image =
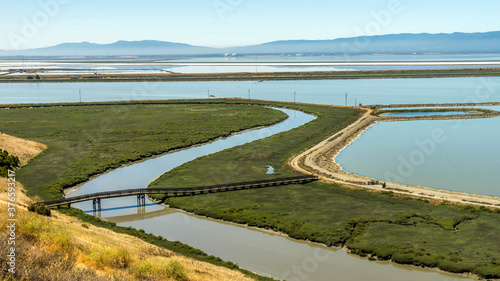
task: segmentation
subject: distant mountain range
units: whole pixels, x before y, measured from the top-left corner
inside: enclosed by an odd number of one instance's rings
[[[0,50],[0,56],[132,56],[205,55],[222,55],[226,53],[269,55],[284,54],[301,54],[305,55],[318,54],[343,55],[343,54],[356,55],[379,54],[428,54],[432,53],[451,54],[484,53],[500,53],[500,31],[483,33],[424,34],[401,34],[344,38],[329,40],[296,40],[276,41],[263,44],[243,47],[223,48],[212,48],[179,43],[149,40],[141,41],[120,41],[110,44],[98,44],[85,42],[81,43],[65,43],[51,47],[18,51]]]

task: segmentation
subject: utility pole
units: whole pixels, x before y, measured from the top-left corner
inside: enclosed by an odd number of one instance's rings
[[[296,92],[294,92],[294,103],[296,103]]]
[[[348,93],[345,93],[345,106],[347,106],[348,98]]]
[[[251,92],[249,88],[248,91],[248,99],[251,99]]]
[[[81,90],[79,90],[79,102],[81,103],[82,102],[81,95]]]
[[[209,100],[210,98],[210,91],[208,87],[207,89],[207,96]]]
[[[357,98],[355,98],[355,102],[354,106],[357,106]]]

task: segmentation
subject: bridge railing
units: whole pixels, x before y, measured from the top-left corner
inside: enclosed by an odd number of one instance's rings
[[[264,180],[260,180],[226,184],[206,186],[187,188],[178,188],[174,189],[168,188],[142,188],[121,190],[95,193],[57,200],[44,202],[39,203],[50,207],[81,202],[96,199],[101,199],[139,195],[148,194],[186,194],[203,193],[211,191],[219,191],[243,188],[254,188],[272,185],[288,184],[298,182],[306,182],[318,180],[318,176],[295,176],[297,177],[292,177]]]

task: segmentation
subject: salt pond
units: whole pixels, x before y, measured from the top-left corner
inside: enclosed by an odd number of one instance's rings
[[[485,195],[500,196],[500,179],[495,175],[500,169],[500,150],[498,146],[500,139],[500,118],[428,121],[383,122],[377,123],[364,132],[359,139],[345,149],[336,157],[336,161],[347,171],[385,181],[395,182],[410,185],[416,185],[454,191]],[[441,135],[437,140],[435,135]]]

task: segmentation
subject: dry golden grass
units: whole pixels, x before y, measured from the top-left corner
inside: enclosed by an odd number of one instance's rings
[[[21,163],[21,165],[25,165],[29,160],[37,155],[46,149],[47,149],[47,146],[43,144],[35,142],[14,137],[6,134],[0,133],[0,149],[8,151],[9,155],[14,155],[18,157]]]
[[[53,211],[52,217],[45,217],[27,211],[25,207],[19,206],[17,215],[18,267],[19,277],[37,280],[61,280],[65,279],[78,280],[194,280],[252,280],[239,272],[181,256],[168,250],[147,243],[140,239],[83,223],[77,219]],[[1,237],[6,237],[7,211],[6,178],[0,178],[0,229]],[[21,185],[17,183],[17,203],[28,204],[31,200],[25,196]],[[5,256],[2,251],[0,258],[3,272],[0,279],[7,278]],[[2,238],[2,248],[6,249],[6,240]]]
[[[155,280],[190,280],[194,281],[203,280],[213,281],[226,280],[252,280],[239,272],[207,263],[184,257],[168,250],[149,244],[140,239],[83,223],[77,219],[53,211],[51,217],[45,217],[34,213],[28,212],[26,206],[34,202],[25,195],[25,191],[20,183],[16,183],[17,224],[16,228],[17,274],[13,275],[7,271],[7,220],[8,216],[7,207],[8,200],[7,193],[8,180],[0,177],[0,280]],[[31,159],[47,148],[45,145],[0,134],[0,148],[6,150],[12,155],[18,156],[24,165]]]

